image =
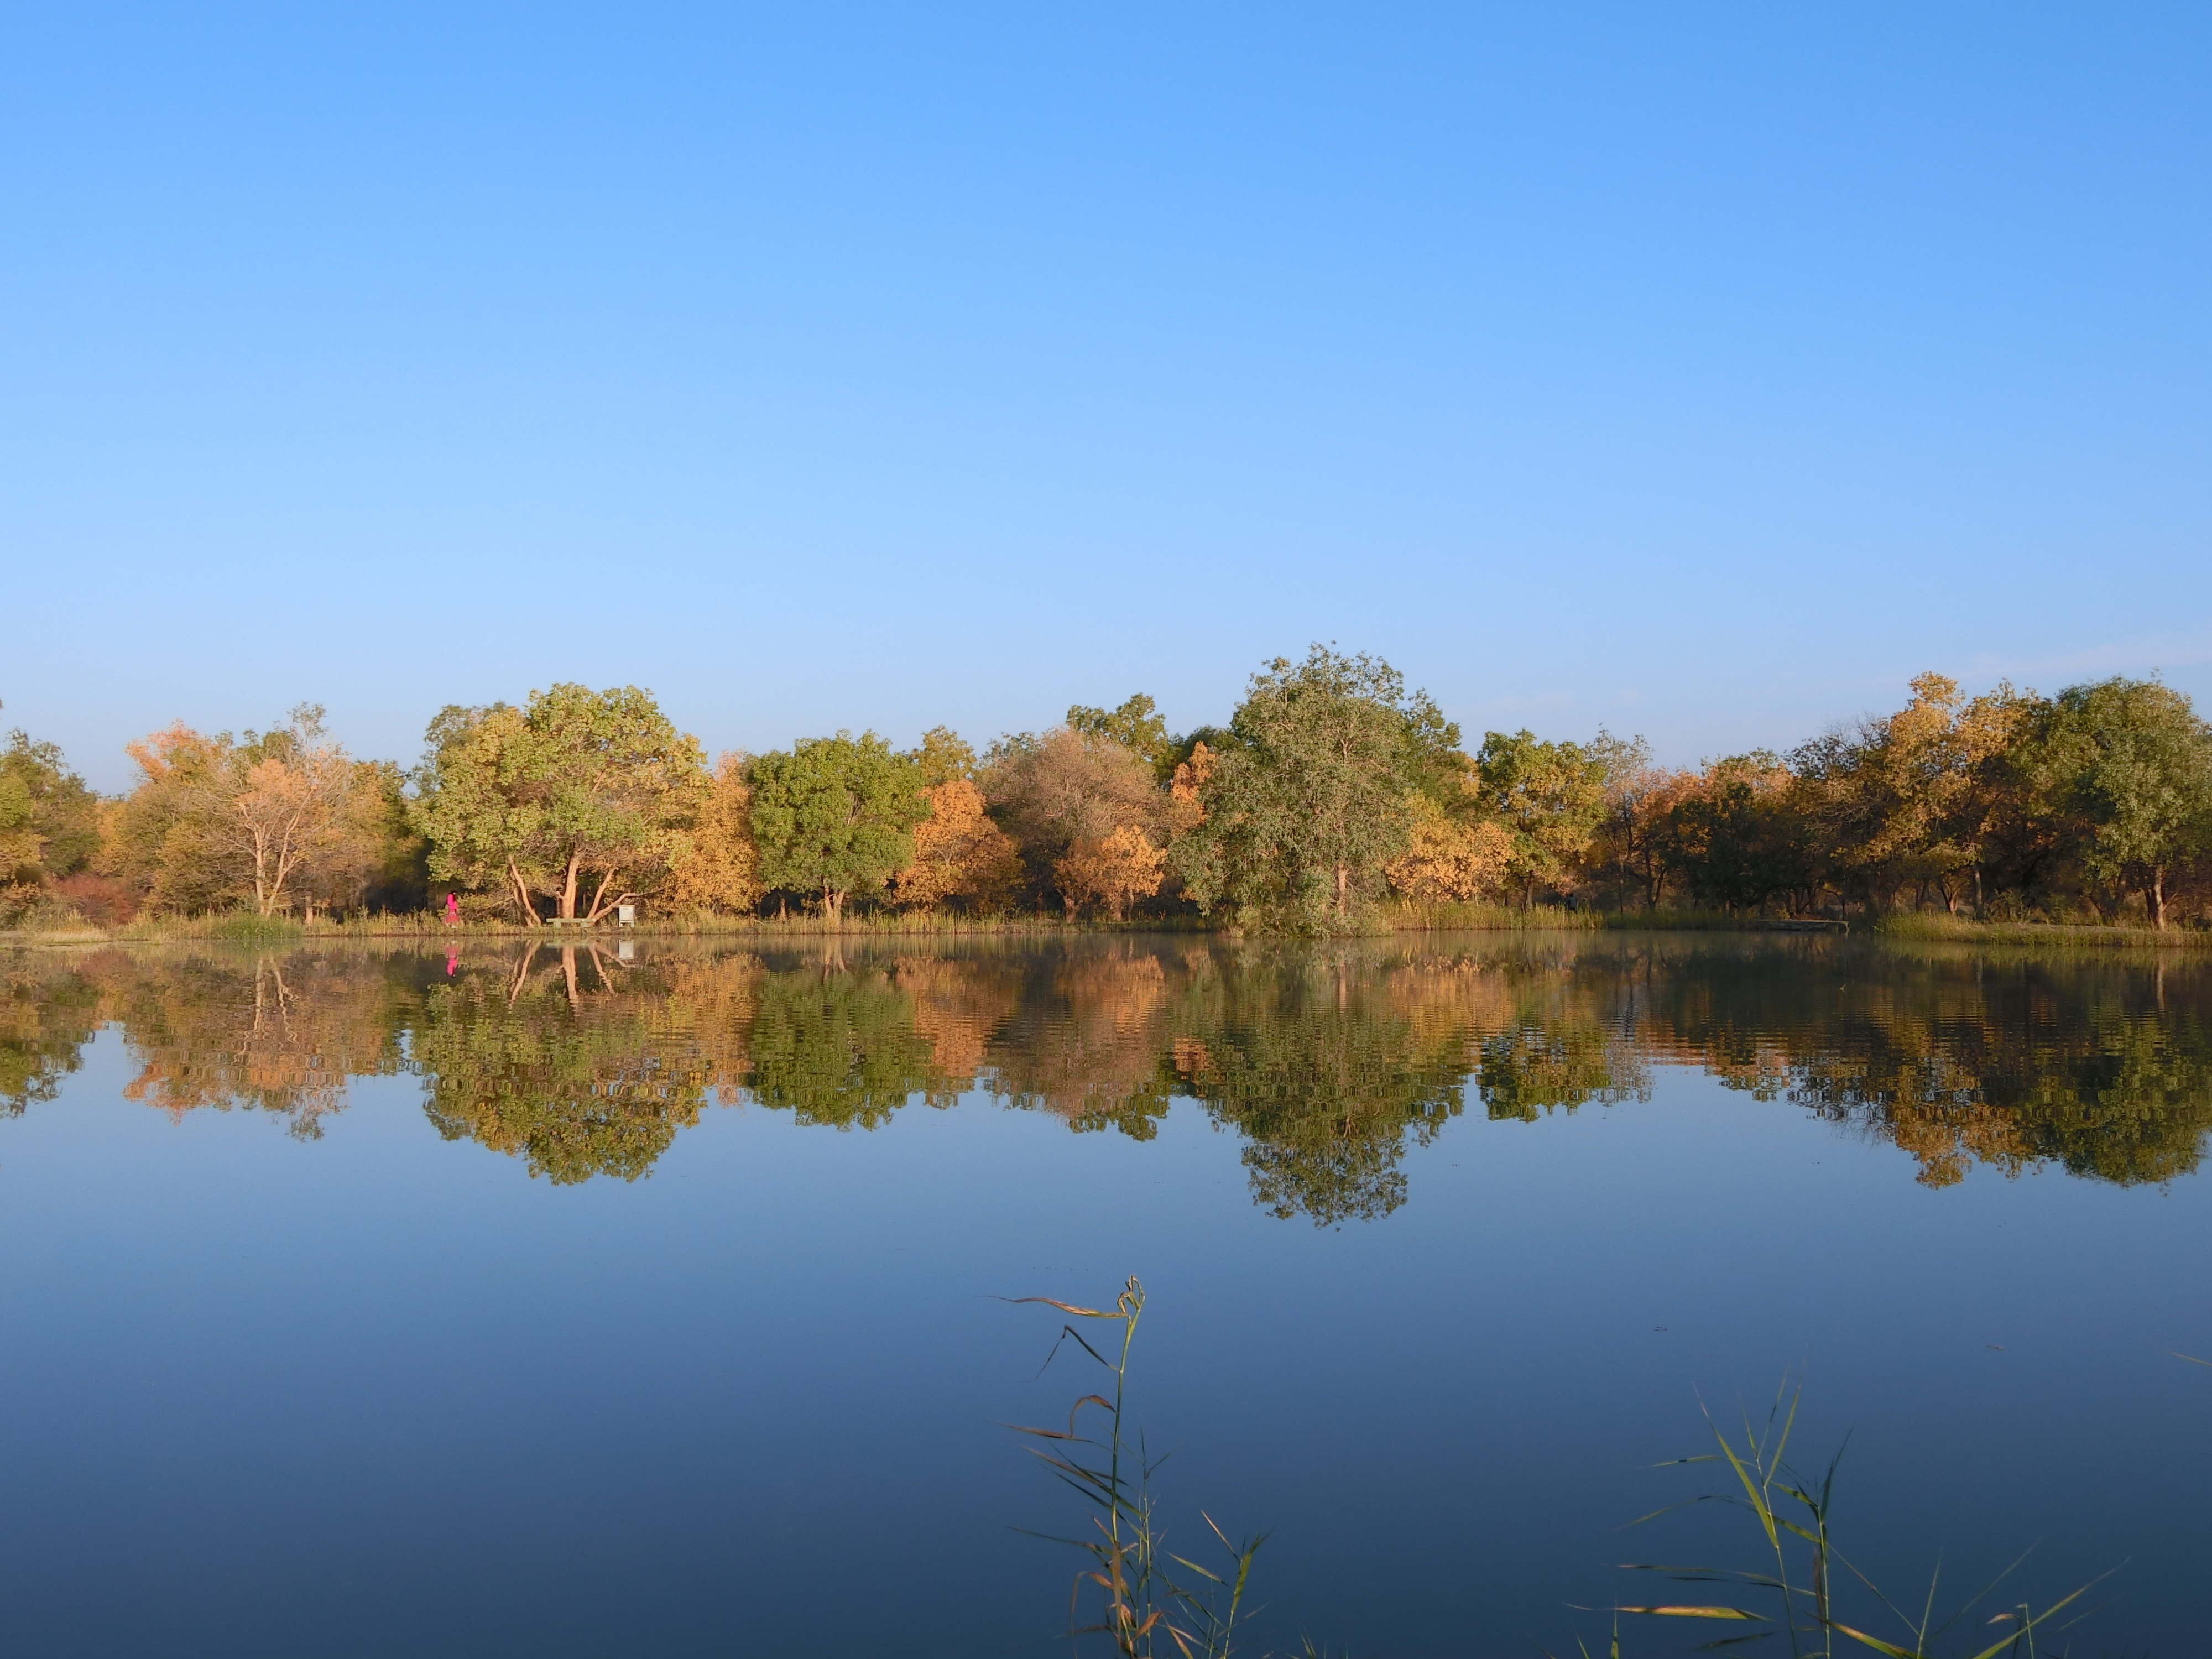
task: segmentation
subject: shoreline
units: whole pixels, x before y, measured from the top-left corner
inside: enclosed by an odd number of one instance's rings
[[[176,919],[105,928],[88,926],[46,931],[0,930],[0,946],[76,947],[196,942],[292,947],[355,940],[410,941],[428,945],[491,940],[529,940],[546,946],[623,940],[997,938],[1047,939],[1097,937],[1197,936],[1240,939],[1263,937],[1195,918],[1147,918],[1122,922],[1029,917],[956,917],[933,915],[844,918],[835,923],[812,917],[743,918],[592,926],[549,922],[534,928],[514,921],[449,924],[436,917],[382,916],[313,924],[235,917]],[[2069,922],[1988,921],[1922,915],[1868,918],[1735,917],[1700,912],[1598,912],[1446,906],[1380,915],[1368,930],[1316,939],[1384,938],[1421,933],[1696,933],[1844,936],[1897,943],[2212,951],[2212,931]]]

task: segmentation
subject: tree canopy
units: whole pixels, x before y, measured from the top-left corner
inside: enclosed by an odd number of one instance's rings
[[[842,731],[831,738],[800,740],[792,750],[761,755],[750,763],[751,820],[763,883],[769,889],[818,895],[826,916],[839,917],[850,894],[877,894],[914,860],[914,828],[927,813],[919,763],[870,732],[856,738]]]
[[[562,921],[595,921],[665,877],[691,850],[688,834],[710,790],[702,753],[696,739],[678,732],[647,691],[630,686],[595,692],[580,684],[563,684],[532,695],[526,706],[448,707],[433,721],[428,734],[429,751],[417,775],[417,820],[430,845],[430,872],[441,880],[504,890],[527,922],[538,924],[539,897],[549,897]]]
[[[2142,893],[2154,927],[2165,927],[2169,884],[2178,866],[2212,852],[2212,732],[2185,697],[2160,683],[2116,678],[2062,692],[2036,724],[2033,766],[2057,811],[2072,822],[2087,871],[2094,877]]]
[[[1173,859],[1186,889],[1203,908],[1226,902],[1254,924],[1325,929],[1350,924],[1358,906],[1379,889],[1385,865],[1407,850],[1414,822],[1407,794],[1438,772],[1453,771],[1459,733],[1424,693],[1407,694],[1401,676],[1379,658],[1343,655],[1316,644],[1302,663],[1278,658],[1254,678],[1231,724],[1229,738],[1199,793],[1205,818],[1178,841]]]

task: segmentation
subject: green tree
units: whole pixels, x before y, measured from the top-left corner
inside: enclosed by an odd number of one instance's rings
[[[750,763],[751,818],[763,883],[769,889],[820,894],[825,915],[839,920],[849,894],[878,892],[914,859],[913,828],[927,815],[920,767],[912,757],[895,752],[871,731],[857,739],[842,731],[831,738],[800,740],[790,751],[763,754]]]
[[[939,725],[925,732],[921,744],[910,753],[919,769],[921,787],[931,789],[956,780],[974,782],[977,775],[976,758],[972,746],[949,727]]]
[[[1205,817],[1174,844],[1174,862],[1189,895],[1205,909],[1225,901],[1257,925],[1304,929],[1341,928],[1352,923],[1358,905],[1382,884],[1384,866],[1406,850],[1412,833],[1408,794],[1430,772],[1451,765],[1459,735],[1424,693],[1407,694],[1402,677],[1380,658],[1346,656],[1316,644],[1302,664],[1278,658],[1254,678],[1231,724],[1230,740],[1200,793]]]
[[[2173,882],[2212,851],[2212,731],[2195,713],[2188,697],[2159,683],[2117,678],[2067,689],[2050,704],[2032,738],[2033,770],[2051,809],[2069,823],[2086,872],[2092,879],[2141,893],[2152,926],[2164,929]]]
[[[58,745],[33,740],[17,728],[0,753],[0,883],[17,881],[36,885],[76,873],[89,864],[100,848],[97,798],[67,765]]]
[[[1506,879],[1522,888],[1524,904],[1533,900],[1535,890],[1568,888],[1606,817],[1607,780],[1617,757],[1611,748],[1590,750],[1572,742],[1543,742],[1524,729],[1514,734],[1489,732],[1475,759],[1476,792],[1483,811],[1507,827],[1514,843]]]
[[[1792,775],[1771,752],[1756,751],[1713,763],[1671,809],[1669,862],[1698,902],[1736,912],[1764,906],[1776,896],[1809,890],[1813,878],[1806,822],[1796,806]]]
[[[447,708],[431,723],[428,754],[417,774],[416,822],[430,843],[430,874],[474,888],[503,890],[532,926],[538,922],[538,895],[550,896],[561,920],[593,922],[652,887],[690,850],[687,834],[709,789],[703,755],[696,739],[675,729],[647,691],[629,686],[598,692],[567,683],[531,696],[527,707]],[[595,883],[586,900],[581,888],[586,878]]]

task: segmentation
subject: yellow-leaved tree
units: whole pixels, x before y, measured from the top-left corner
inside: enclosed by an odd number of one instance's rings
[[[744,775],[743,755],[726,753],[719,757],[690,837],[690,851],[675,866],[657,899],[665,908],[743,915],[754,911],[762,896],[758,856],[750,822],[750,790]]]
[[[1054,867],[1055,879],[1072,911],[1092,902],[1103,907],[1114,921],[1122,921],[1131,902],[1152,896],[1159,890],[1164,874],[1165,854],[1141,828],[1125,823],[1100,838],[1079,836]]]
[[[1469,824],[1454,820],[1427,795],[1414,792],[1407,796],[1411,821],[1410,842],[1405,854],[1384,865],[1384,872],[1392,887],[1403,896],[1421,902],[1468,902],[1492,895],[1503,883],[1513,856],[1514,842],[1510,833],[1497,823],[1486,819]]]
[[[391,831],[384,769],[353,760],[323,732],[321,708],[302,704],[283,726],[235,739],[228,732],[206,737],[179,723],[127,747],[142,775],[114,816],[106,857],[116,873],[155,910],[188,913],[245,903],[265,918],[299,907],[348,908],[357,903],[386,860]]]
[[[1006,903],[1021,879],[1021,864],[1015,843],[987,816],[985,798],[975,784],[964,776],[953,776],[921,791],[931,814],[915,826],[913,861],[894,878],[896,900],[902,907],[918,908],[957,902],[975,909],[994,909]]]

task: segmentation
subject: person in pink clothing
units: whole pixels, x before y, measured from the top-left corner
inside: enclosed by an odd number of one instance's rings
[[[445,915],[448,926],[457,926],[459,919],[457,895],[449,891],[445,899]]]

